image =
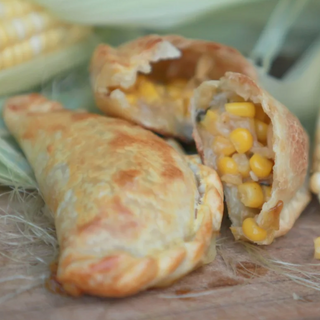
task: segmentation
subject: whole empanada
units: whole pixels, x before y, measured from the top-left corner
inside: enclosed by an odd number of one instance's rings
[[[123,297],[151,287],[165,286],[214,258],[214,238],[220,227],[223,209],[223,194],[221,182],[215,171],[183,156],[159,137],[144,129],[121,120],[109,118],[94,114],[65,110],[59,103],[47,100],[42,96],[35,94],[10,98],[4,107],[4,119],[10,131],[18,141],[34,170],[43,198],[54,216],[60,251],[57,277],[67,292],[73,295],[88,294],[109,297]]]
[[[167,36],[149,35],[115,48],[105,45],[97,46],[91,62],[91,80],[96,102],[99,108],[108,115],[128,120],[165,136],[171,136],[186,140],[192,140],[192,128],[189,110],[189,102],[194,90],[203,80],[217,80],[228,71],[241,72],[255,79],[256,75],[255,69],[237,50],[218,43],[187,39],[179,36],[171,35]]]
[[[231,229],[236,239],[246,239],[259,244],[270,244],[274,238],[286,234],[291,228],[311,198],[305,183],[308,164],[308,138],[298,119],[285,107],[257,85],[253,80],[244,75],[229,72],[219,81],[211,81],[205,82],[196,89],[192,104],[194,127],[194,137],[199,152],[205,164],[217,170],[223,183],[228,212],[232,222]]]

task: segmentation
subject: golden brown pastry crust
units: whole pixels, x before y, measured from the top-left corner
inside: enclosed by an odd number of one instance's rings
[[[39,95],[25,95],[7,100],[4,110],[4,117],[6,124],[21,146],[34,170],[44,200],[53,213],[60,247],[60,253],[57,278],[71,295],[89,294],[108,297],[121,297],[130,295],[147,288],[168,285],[212,258],[212,236],[220,230],[223,208],[223,195],[222,186],[215,171],[181,155],[163,140],[152,133],[122,120],[113,119],[94,114],[67,111],[58,103],[50,101]]]
[[[161,61],[162,65],[158,69],[168,68],[167,76],[171,78],[180,77],[188,79],[193,79],[199,84],[205,80],[215,80],[224,75],[227,70],[245,74],[255,79],[257,75],[254,68],[236,49],[217,43],[200,40],[193,40],[174,35],[163,36],[149,35],[125,44],[117,48],[113,48],[107,45],[99,45],[93,55],[90,68],[92,85],[97,105],[106,114],[133,122],[166,136],[171,136],[186,140],[191,140],[192,129],[190,115],[173,104],[160,106],[140,105],[129,103],[121,89],[126,89],[135,84],[137,73],[150,74],[154,68],[153,63]],[[110,93],[110,88],[120,88]]]
[[[205,164],[211,167],[215,167],[212,156],[213,152],[208,142],[209,138],[201,130],[196,121],[196,117],[198,109],[206,109],[218,89],[223,92],[226,91],[232,92],[245,99],[260,104],[265,112],[271,120],[273,127],[273,150],[275,154],[275,164],[273,170],[273,178],[272,197],[264,204],[260,213],[256,217],[257,224],[263,228],[270,228],[275,231],[269,233],[267,239],[258,244],[268,244],[272,242],[274,238],[283,235],[289,231],[299,216],[310,200],[310,194],[305,182],[308,164],[308,157],[309,141],[306,133],[297,118],[284,106],[256,84],[253,80],[246,76],[236,73],[229,72],[219,81],[208,81],[203,83],[195,92],[192,104],[192,115],[194,123],[194,138],[199,152]],[[242,238],[243,234],[241,226],[242,221],[229,210],[229,215],[232,221],[232,230],[236,239]],[[279,200],[283,201],[284,205],[280,215],[273,215],[271,210],[276,206]],[[228,192],[226,187],[225,191],[228,205]]]

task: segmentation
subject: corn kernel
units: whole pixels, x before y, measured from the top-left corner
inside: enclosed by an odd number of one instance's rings
[[[159,97],[159,95],[153,83],[145,79],[144,80],[140,80],[140,82],[138,86],[138,91],[140,95],[148,101],[153,101],[158,99]]]
[[[262,186],[262,188],[264,196],[264,201],[266,202],[270,200],[272,191],[272,187],[270,186]]]
[[[240,96],[236,94],[235,94],[231,97],[230,98],[230,102],[238,102],[236,103],[242,102],[246,102],[245,99]]]
[[[216,154],[221,154],[226,156],[230,156],[232,154],[236,151],[233,145],[230,140],[222,136],[218,136],[214,138],[213,145],[212,144],[213,149]]]
[[[246,237],[247,238],[252,241],[255,242],[261,241],[265,240],[267,236],[267,232],[263,228],[259,227],[253,218],[247,218],[243,221],[242,228],[243,232]]]
[[[3,50],[0,49],[0,70],[5,69],[26,61],[33,59],[35,56],[52,51],[57,48],[61,48],[61,45],[66,46],[75,43],[89,34],[91,28],[76,26],[72,26],[61,24],[54,28],[38,33],[27,39],[7,47]],[[68,37],[66,38],[66,33],[68,33]]]
[[[211,122],[212,121],[216,121],[218,119],[219,115],[217,110],[208,110],[205,117],[205,120],[209,122],[209,121]]]
[[[229,103],[225,104],[225,108],[228,113],[238,116],[245,117],[254,118],[255,114],[255,106],[253,103],[249,102],[236,102],[232,103]]]
[[[230,157],[224,157],[219,159],[217,164],[218,170],[221,175],[228,174],[237,174],[238,172],[237,165],[235,161]]]
[[[245,154],[241,154],[235,153],[232,157],[232,159],[236,162],[238,171],[242,176],[243,178],[247,178],[249,175],[250,171],[250,167],[249,160]]]
[[[133,94],[126,94],[126,98],[129,104],[131,105],[136,104],[137,100],[137,96]]]
[[[312,192],[316,194],[320,193],[320,172],[317,172],[313,173],[310,179],[310,188]]]
[[[251,149],[251,148],[253,144],[253,138],[249,130],[247,129],[241,128],[237,128],[230,133],[230,139],[238,153],[244,153]]]
[[[212,110],[208,110],[204,118],[201,122],[201,126],[207,131],[214,135],[217,133],[216,126],[216,120],[217,120],[219,116],[218,111]]]
[[[257,135],[257,137],[260,142],[265,142],[267,141],[268,125],[262,121],[257,119],[255,119],[255,128]]]
[[[264,111],[261,105],[256,105],[256,109],[255,118],[266,123],[270,123],[270,120],[266,113]]]
[[[264,178],[268,176],[271,173],[273,165],[272,161],[258,154],[254,154],[251,158],[249,162],[250,163],[250,167],[254,174],[259,178]]]
[[[246,182],[238,186],[239,195],[240,197],[240,201],[246,206],[252,208],[259,208],[263,205],[264,201],[264,197],[263,192],[261,187],[258,183],[254,182]]]
[[[314,258],[316,259],[320,259],[320,237],[316,237],[318,238],[314,239]]]

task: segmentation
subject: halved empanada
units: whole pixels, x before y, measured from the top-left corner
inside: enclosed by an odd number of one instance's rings
[[[203,80],[217,80],[228,71],[243,73],[253,78],[256,77],[255,68],[236,50],[221,44],[199,40],[192,40],[173,35],[165,36],[150,35],[125,44],[117,48],[113,48],[107,45],[98,46],[93,56],[91,64],[91,79],[96,102],[99,108],[104,112],[109,115],[128,120],[166,136],[172,136],[185,140],[192,140],[192,128],[189,110],[189,102],[194,90]]]
[[[211,81],[205,82],[196,90],[192,105],[194,125],[194,137],[198,150],[202,157],[204,164],[216,169],[224,185],[224,189],[228,210],[232,223],[231,229],[236,239],[246,239],[259,244],[270,244],[274,238],[282,235],[289,231],[296,220],[309,201],[310,196],[305,183],[308,164],[308,138],[298,119],[285,107],[257,85],[253,80],[244,75],[229,72],[219,81]]]
[[[4,119],[10,131],[18,141],[33,168],[44,199],[54,216],[60,250],[57,278],[72,296],[84,293],[109,297],[123,297],[148,288],[167,285],[214,258],[214,237],[220,228],[223,209],[223,194],[221,182],[214,170],[204,166],[180,154],[163,140],[150,132],[124,121],[87,113],[78,113],[63,109],[59,103],[47,100],[38,94],[15,97],[7,101],[4,111]]]

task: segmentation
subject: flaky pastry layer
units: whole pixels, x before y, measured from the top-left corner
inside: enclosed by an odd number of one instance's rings
[[[43,197],[54,216],[60,250],[57,277],[67,292],[73,295],[89,294],[107,297],[121,297],[131,295],[147,288],[167,285],[214,258],[212,237],[220,230],[223,207],[223,195],[222,186],[216,172],[179,153],[160,138],[148,131],[124,121],[82,112],[67,111],[58,103],[50,101],[37,94],[9,98],[4,109],[4,118],[7,126],[20,145],[34,170]]]

